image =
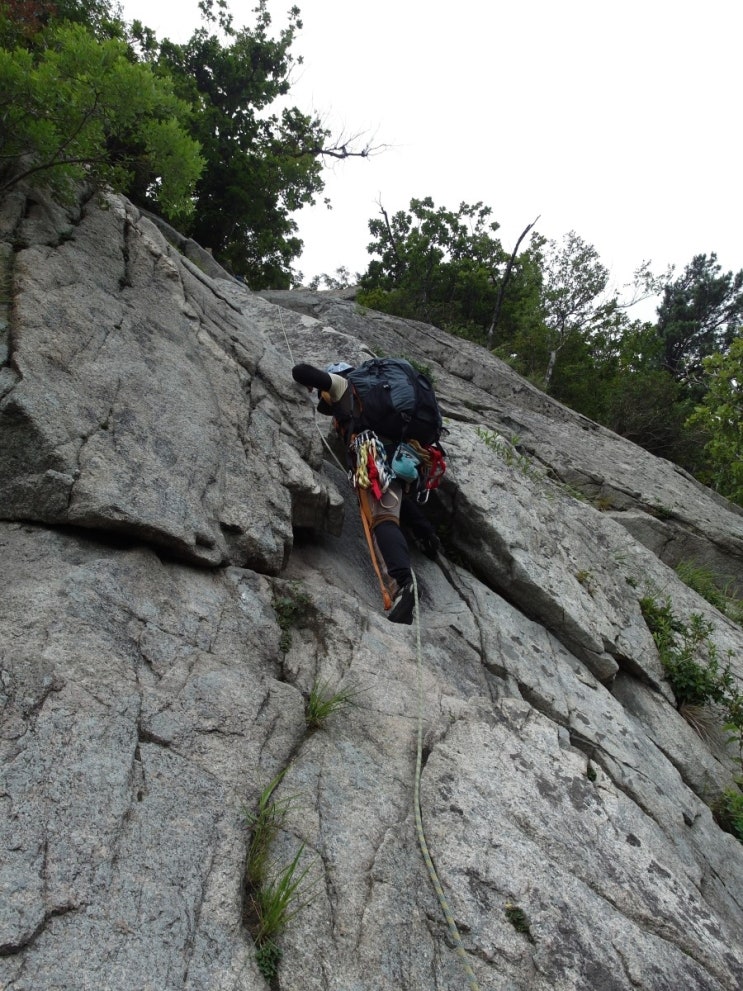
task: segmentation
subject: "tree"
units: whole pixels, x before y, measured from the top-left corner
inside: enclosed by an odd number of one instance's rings
[[[704,378],[706,389],[703,402],[697,406],[687,423],[691,427],[700,426],[706,431],[708,438],[705,448],[710,464],[709,476],[706,480],[719,492],[743,506],[743,337],[739,328],[736,338],[732,340],[726,353],[718,353],[702,359]]]
[[[44,29],[53,24],[60,24],[66,21],[84,25],[99,41],[114,37],[124,40],[126,35],[124,22],[120,19],[120,8],[108,0],[0,0],[0,45],[11,48],[22,43],[30,47],[40,40]]]
[[[489,347],[492,345],[494,334],[498,325],[507,286],[517,258],[519,248],[524,238],[527,234],[535,225],[539,216],[533,222],[527,225],[518,238],[506,266],[505,271],[501,280],[490,324],[487,330],[486,335],[487,342]]]
[[[672,270],[664,277],[657,324],[631,324],[624,327],[617,349],[616,373],[608,382],[606,412],[601,422],[655,454],[672,460],[703,480],[710,478],[709,422],[701,415],[692,416],[695,407],[702,403],[710,380],[703,370],[706,355],[725,355],[732,334],[741,319],[743,274],[722,274],[714,256],[697,255],[675,282]],[[641,268],[642,281],[656,290],[659,281]]]
[[[165,40],[158,45],[139,24],[134,26],[145,57],[173,79],[178,95],[192,105],[191,133],[201,146],[206,165],[195,190],[195,210],[187,232],[253,287],[289,287],[292,261],[303,248],[292,213],[313,202],[324,187],[322,168],[326,156],[342,158],[370,154],[369,147],[354,150],[352,141],[334,143],[319,119],[290,106],[271,113],[271,106],[288,94],[290,73],[295,63],[290,51],[301,24],[299,8],[291,8],[288,25],[275,38],[270,35],[271,18],[265,0],[259,0],[254,27],[236,29],[224,0],[215,5],[211,0],[201,0],[204,23],[184,45]],[[129,189],[132,198],[164,213],[158,190],[136,180]],[[214,32],[217,27],[226,43]]]
[[[657,333],[663,345],[662,365],[675,379],[690,383],[701,373],[703,359],[707,356],[726,351],[743,318],[743,271],[723,273],[714,253],[709,256],[703,254],[695,256],[679,278],[666,285],[657,313]]]
[[[129,27],[120,19],[120,7],[106,0],[0,0],[0,41],[16,63],[0,81],[13,86],[0,92],[0,119],[7,103],[16,104],[14,113],[0,124],[0,174],[17,182],[30,160],[29,177],[53,179],[58,189],[80,176],[108,181],[134,201],[161,214],[214,252],[217,258],[255,287],[287,287],[293,278],[291,264],[302,248],[293,214],[323,191],[322,167],[327,158],[365,157],[377,150],[361,143],[360,136],[332,138],[319,119],[287,105],[272,113],[272,107],[287,96],[294,59],[289,53],[301,23],[298,8],[291,8],[288,27],[272,38],[266,0],[259,0],[254,28],[235,29],[226,0],[200,0],[204,23],[184,45],[158,41],[153,31],[137,20]],[[63,96],[36,79],[24,91],[22,84],[29,67],[46,65],[49,32],[70,29],[70,21],[82,25],[110,56],[118,43],[116,65],[99,78],[91,48],[81,63],[77,92]],[[115,89],[119,83],[129,103],[119,101]],[[83,92],[83,79],[90,83],[88,93]],[[121,59],[131,64],[128,75]]]
[[[378,309],[435,324],[449,330],[484,342],[500,296],[498,327],[499,343],[513,332],[513,302],[523,289],[525,279],[534,277],[534,270],[521,265],[521,258],[511,262],[509,292],[501,293],[509,258],[495,234],[500,224],[491,220],[492,210],[479,202],[472,205],[462,202],[457,210],[437,208],[430,197],[411,199],[409,208],[390,215],[380,203],[380,217],[369,220],[369,229],[374,238],[366,250],[375,256],[361,279],[362,292],[359,301]]]
[[[543,306],[549,356],[544,373],[543,388],[549,392],[558,356],[570,342],[580,338],[585,342],[599,332],[605,333],[619,318],[617,299],[605,297],[609,274],[608,269],[601,263],[597,250],[572,231],[565,235],[561,245],[554,241],[548,242],[544,255],[544,281]]]
[[[131,62],[126,44],[114,38],[98,41],[85,25],[66,22],[43,28],[39,33],[40,43],[0,49],[0,192],[21,181],[46,182],[62,196],[79,179],[107,182],[120,189],[126,184],[137,167],[174,217],[186,217],[192,208],[190,195],[202,166],[197,143],[186,134],[183,124],[189,109],[175,97],[168,79],[158,78],[149,66]],[[116,148],[126,148],[126,153],[117,153]]]

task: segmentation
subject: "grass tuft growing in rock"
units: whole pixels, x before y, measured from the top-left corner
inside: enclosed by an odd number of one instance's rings
[[[732,580],[722,580],[709,569],[692,561],[686,560],[680,562],[676,567],[676,573],[683,582],[730,619],[739,624],[743,624],[743,602],[731,592],[733,585]]]
[[[741,788],[743,784],[743,779],[739,779],[736,783],[725,790],[713,810],[716,820],[721,827],[734,836],[743,844],[743,792]]]
[[[245,818],[251,830],[246,859],[244,921],[252,936],[256,949],[256,962],[265,979],[270,983],[276,978],[281,952],[276,940],[288,923],[308,902],[305,891],[309,866],[300,870],[300,861],[306,845],[302,843],[291,862],[283,867],[276,866],[270,859],[270,847],[282,826],[294,796],[290,796],[277,800],[273,794],[283,778],[285,772],[281,772],[269,784],[260,795],[256,812],[245,812]]]
[[[305,718],[308,729],[313,730],[322,728],[330,716],[347,705],[355,704],[354,700],[360,691],[354,687],[342,689],[335,692],[331,689],[329,682],[316,680],[313,684],[305,705]]]

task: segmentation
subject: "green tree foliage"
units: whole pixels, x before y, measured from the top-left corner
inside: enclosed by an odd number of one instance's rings
[[[98,38],[123,37],[123,25],[118,12],[108,0],[0,0],[0,43],[4,47],[14,47],[20,43],[32,44],[39,39],[41,32],[52,23],[72,22],[86,25]]]
[[[655,325],[647,322],[625,321],[618,334],[609,340],[598,364],[597,374],[593,380],[599,409],[597,413],[582,407],[580,411],[592,416],[604,425],[656,455],[670,459],[680,457],[683,444],[683,424],[690,410],[683,406],[683,388],[663,367],[661,361],[662,343],[659,339]]]
[[[298,7],[290,10],[287,27],[272,38],[266,0],[258,0],[253,28],[236,29],[225,0],[200,0],[204,23],[184,45],[158,41],[153,31],[138,21],[128,27],[121,18],[120,7],[105,0],[0,0],[0,43],[5,51],[0,106],[14,108],[0,123],[0,184],[18,180],[22,174],[63,187],[80,176],[109,182],[140,205],[160,213],[205,246],[254,287],[288,287],[293,276],[290,264],[303,247],[292,214],[315,200],[324,187],[321,171],[326,158],[366,157],[370,147],[357,148],[357,137],[332,141],[319,119],[287,105],[290,72],[299,61],[289,53],[301,24]],[[87,29],[88,40],[70,31],[72,23]],[[49,82],[54,70],[61,72],[59,92]]]
[[[701,426],[709,437],[705,448],[709,461],[709,474],[705,480],[719,492],[743,506],[743,337],[739,328],[738,334],[729,347],[727,353],[711,355],[703,359],[705,393],[702,404],[697,406],[689,421],[690,427]]]
[[[679,278],[674,279],[672,270],[665,276],[656,324],[633,324],[625,327],[617,341],[615,374],[608,381],[605,412],[599,421],[653,453],[673,461],[703,480],[711,479],[709,459],[712,449],[707,445],[711,423],[702,416],[691,417],[695,406],[702,401],[709,384],[702,370],[705,356],[724,355],[743,310],[743,273],[722,273],[714,255],[695,257]]]
[[[569,346],[586,356],[590,352],[590,340],[600,334],[606,334],[616,323],[619,313],[617,300],[606,296],[609,274],[608,269],[601,263],[597,250],[572,231],[563,238],[562,245],[552,240],[544,248],[543,277],[543,306],[547,348],[549,356],[544,374],[543,387],[550,391],[558,355]]]
[[[685,384],[676,380],[662,365],[662,346],[655,324],[630,320],[618,309],[608,327],[586,337],[573,335],[563,348],[552,379],[550,393],[574,409],[593,419],[656,455],[678,463],[694,474],[702,470],[706,462],[703,449],[706,438],[699,429],[690,429],[684,425],[694,405]]]
[[[490,219],[492,211],[480,202],[473,205],[462,203],[456,211],[435,207],[432,198],[411,199],[409,209],[399,211],[390,217],[384,208],[380,207],[381,218],[370,219],[369,229],[374,239],[366,249],[375,256],[361,279],[362,292],[359,301],[374,308],[434,324],[483,341],[492,322],[508,257],[495,233],[500,225]],[[514,321],[515,300],[525,294],[526,274],[533,276],[533,271],[517,262],[512,271],[508,297],[502,309],[501,322],[506,326]]]
[[[264,0],[259,0],[254,27],[235,29],[225,4],[201,3],[205,22],[184,45],[164,40],[155,54],[151,37],[144,42],[155,65],[173,79],[179,96],[192,105],[191,133],[201,146],[206,165],[196,188],[195,211],[187,232],[254,287],[289,287],[291,275],[290,266],[302,247],[293,213],[313,201],[324,185],[321,175],[323,156],[334,152],[325,146],[329,135],[318,120],[291,106],[272,113],[270,106],[288,94],[290,72],[295,63],[289,51],[301,26],[298,7],[291,8],[288,26],[275,38],[270,35],[271,18]],[[129,190],[133,198],[169,215],[158,190],[136,181]],[[216,30],[228,41],[224,45]]]
[[[594,419],[604,422],[607,412],[609,384],[617,373],[619,340],[629,321],[616,296],[607,291],[609,273],[594,247],[572,231],[559,242],[533,238],[532,262],[540,275],[533,281],[539,290],[537,299],[531,301],[531,317],[522,319],[519,332],[496,352],[510,362],[516,369],[554,397]]]
[[[52,21],[33,36],[33,43],[23,42],[0,50],[0,192],[21,180],[47,183],[60,194],[82,178],[110,183],[116,188],[124,188],[137,168],[174,217],[186,217],[192,208],[190,194],[202,164],[197,143],[187,134],[183,125],[189,109],[175,96],[168,80],[157,77],[148,65],[132,63],[126,43],[114,38],[98,40],[84,24]],[[118,153],[116,148],[126,148],[126,153]]]
[[[714,254],[695,256],[680,277],[666,286],[657,313],[657,331],[663,346],[661,358],[663,367],[676,379],[690,381],[701,369],[702,361],[706,356],[724,352],[730,344],[736,331],[743,320],[743,271],[723,273]]]

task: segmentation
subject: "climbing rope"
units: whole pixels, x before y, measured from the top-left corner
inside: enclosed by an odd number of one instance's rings
[[[328,442],[318,419],[317,411],[314,407],[313,403],[314,416],[315,424],[322,442],[340,470],[345,472],[345,469]],[[294,366],[296,363],[284,324],[281,306],[278,308],[281,328],[291,362]],[[312,403],[311,392],[307,392],[307,397]]]
[[[420,804],[420,784],[422,767],[423,721],[422,649],[421,642],[418,589],[415,573],[411,571],[414,594],[414,608],[416,636],[418,705],[417,749],[414,794],[414,804],[416,827],[419,845],[433,886],[436,893],[452,939],[463,966],[471,991],[480,991],[476,978],[466,954],[459,931],[450,909],[435,867],[430,855],[423,826]]]
[[[292,365],[296,364],[285,327],[282,312],[282,308],[278,306],[278,310],[280,321],[282,331]]]
[[[422,651],[418,589],[415,573],[411,570],[411,574],[414,594],[414,610],[416,634],[418,711],[417,716],[417,747],[414,792],[414,809],[418,842],[431,882],[436,893],[453,942],[463,967],[471,991],[480,991],[475,975],[470,964],[457,926],[450,909],[441,883],[431,857],[424,831],[420,803],[420,788],[422,768],[423,733],[423,700]],[[315,423],[323,443],[341,471],[345,470],[327,440],[320,425],[315,408]],[[360,504],[361,515],[373,561],[376,567],[376,562],[370,528]],[[280,307],[279,312],[282,330],[291,361],[296,364],[284,325]],[[384,483],[386,479],[381,477],[383,492],[388,487]],[[376,456],[377,452],[372,443],[372,454]],[[381,586],[384,590],[384,584],[378,572]],[[437,471],[443,472],[436,464]]]

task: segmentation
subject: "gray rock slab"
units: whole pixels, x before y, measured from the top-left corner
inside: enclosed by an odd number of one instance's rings
[[[413,804],[419,727],[422,741],[421,807],[424,833],[468,962],[482,990],[737,991],[743,981],[743,846],[714,821],[714,804],[739,771],[739,755],[725,743],[711,709],[693,725],[679,712],[640,604],[645,595],[669,604],[683,622],[698,615],[718,656],[743,680],[743,630],[681,582],[672,567],[688,554],[736,581],[742,570],[741,513],[684,474],[549,399],[484,350],[425,325],[363,310],[349,293],[251,293],[193,243],[121,198],[84,189],[69,207],[20,191],[0,201],[0,262],[12,281],[13,303],[0,317],[0,986],[11,991],[257,991],[267,986],[256,964],[245,883],[249,815],[271,781],[288,811],[270,851],[275,873],[300,853],[303,904],[277,940],[282,955],[275,984],[285,991],[417,991],[466,987],[465,971],[422,857]],[[436,562],[413,549],[420,623],[400,627],[387,622],[343,458],[309,395],[290,380],[293,362],[359,361],[378,353],[403,355],[431,368],[446,416],[448,475],[426,507],[444,542]],[[319,729],[307,727],[304,705],[318,686],[352,695]],[[301,606],[289,621],[275,603],[292,597]]]

